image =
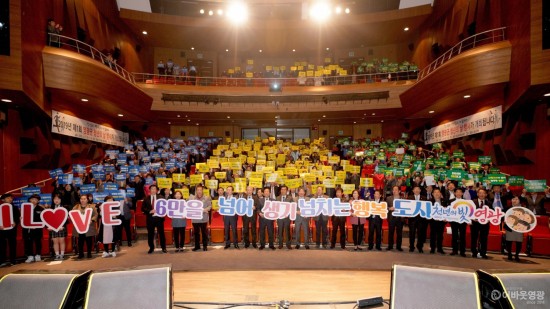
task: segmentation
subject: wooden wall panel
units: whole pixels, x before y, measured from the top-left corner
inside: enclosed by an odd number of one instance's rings
[[[531,85],[536,85],[550,83],[550,71],[547,66],[550,62],[550,49],[544,50],[542,48],[542,0],[534,0],[530,1],[531,5],[531,32],[530,36],[531,40]]]
[[[199,136],[199,126],[181,126],[171,125],[173,126],[169,126],[170,133],[170,137],[175,138],[181,138],[179,137],[186,139],[187,137],[194,136]],[[184,131],[186,136],[182,136],[181,132]]]
[[[344,124],[340,125],[322,125],[322,124],[318,126],[319,130],[319,137],[325,137],[325,139],[327,139],[332,136],[334,137],[343,136],[353,136],[354,132],[354,130],[353,125]],[[326,134],[324,134],[324,131],[326,131]],[[342,134],[338,134],[341,132],[342,130]]]
[[[0,71],[2,72],[0,75],[0,89],[18,90],[22,90],[22,80],[21,63],[22,59],[21,42],[21,5],[20,1],[10,1],[10,56],[0,55]]]
[[[233,139],[237,138],[235,132],[239,131],[239,137],[240,135],[240,127],[232,126],[199,126],[199,136],[204,137],[220,137],[224,138],[224,139],[228,137]],[[226,135],[226,132],[228,132],[229,136]]]
[[[382,136],[382,124],[380,123],[378,124],[359,124],[353,125],[353,138],[356,139],[370,138],[374,138]],[[367,134],[367,130],[371,129],[371,134]]]

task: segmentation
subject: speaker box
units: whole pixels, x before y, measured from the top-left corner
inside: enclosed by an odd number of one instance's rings
[[[0,296],[2,308],[59,308],[63,309],[74,308],[81,308],[84,302],[84,298],[86,290],[87,281],[90,275],[91,271],[79,272],[66,272],[32,271],[20,271],[6,275],[0,280]]]
[[[325,137],[327,134],[327,130],[323,130],[322,133]]]
[[[520,135],[519,140],[520,149],[523,150],[530,150],[535,149],[536,145],[536,133],[526,133]]]
[[[372,130],[371,129],[367,129],[366,131],[366,135],[371,135],[372,134]]]
[[[225,131],[225,135],[226,137],[230,137],[230,131]]]
[[[429,268],[401,265],[394,265],[392,270],[391,287],[390,308],[443,308],[447,309],[478,308],[480,303],[476,274],[472,272]]]
[[[126,308],[152,308],[159,309],[163,308],[172,309],[172,301],[173,289],[171,271],[171,267],[159,267],[157,268],[138,268],[130,270],[95,273],[90,276],[84,309],[98,309],[113,308],[115,303]]]
[[[184,137],[186,135],[185,131],[180,131],[180,136]]]

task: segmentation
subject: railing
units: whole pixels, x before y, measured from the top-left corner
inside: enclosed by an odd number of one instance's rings
[[[337,76],[307,77],[290,77],[278,78],[264,77],[258,78],[224,77],[209,77],[187,76],[165,75],[142,73],[132,73],[136,83],[157,84],[182,85],[213,86],[259,87],[268,87],[271,85],[276,84],[282,87],[289,86],[310,86],[335,85],[358,84],[394,81],[417,80],[418,70],[409,70],[407,71],[402,71],[362,74],[355,75]]]
[[[469,37],[463,40],[454,46],[449,50],[432,62],[431,64],[419,71],[418,76],[418,81],[424,78],[449,60],[467,50],[469,50],[481,45],[503,41],[505,40],[505,31],[506,27],[502,27],[482,32]]]
[[[132,84],[136,83],[133,75],[119,65],[113,60],[109,59],[107,55],[104,54],[95,48],[90,45],[85,43],[66,36],[59,35],[57,34],[49,33],[48,42],[48,46],[58,47],[62,47],[71,50],[75,51],[78,53],[99,61],[114,71]]]

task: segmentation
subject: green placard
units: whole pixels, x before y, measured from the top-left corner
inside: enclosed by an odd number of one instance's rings
[[[368,157],[373,157],[375,153],[374,152],[373,150],[369,150],[365,152],[365,155]]]
[[[409,134],[407,133],[402,133],[401,136],[402,139],[407,139],[409,136]]]
[[[423,161],[415,161],[413,164],[413,170],[416,171],[421,171],[425,169],[425,165]]]
[[[443,159],[437,159],[433,161],[435,162],[434,163],[435,167],[446,167],[447,160]]]
[[[364,164],[370,165],[374,163],[372,159],[368,159],[364,161]]]
[[[394,169],[394,176],[399,177],[401,177],[405,175],[405,171],[404,168],[398,168]]]
[[[442,144],[440,143],[436,143],[432,144],[432,149],[434,150],[438,150],[442,148]]]
[[[388,152],[394,153],[396,151],[396,147],[392,145],[393,146],[389,146],[387,150],[388,150]]]
[[[435,165],[434,159],[433,158],[429,158],[427,159],[426,160],[426,166],[430,165],[434,166],[432,165]]]
[[[457,151],[453,152],[453,158],[464,158],[464,152],[460,151]]]
[[[400,166],[409,167],[411,162],[410,161],[409,159],[404,159],[400,164]]]
[[[379,164],[378,169],[378,173],[381,174],[385,174],[386,168],[387,167],[381,166]]]
[[[406,144],[406,140],[404,139],[400,139],[396,142],[399,144],[404,145]]]
[[[452,162],[451,165],[451,169],[463,169],[463,163],[461,162]]]
[[[478,170],[480,169],[481,165],[479,162],[468,162],[469,169]]]
[[[502,174],[488,174],[486,178],[487,181],[492,185],[503,185],[507,183],[507,180],[506,175]]]
[[[378,160],[385,160],[386,158],[385,153],[378,153],[376,157]]]
[[[447,178],[451,180],[456,180],[461,181],[461,180],[466,178],[466,174],[465,171],[461,170],[451,169],[452,170],[448,170],[446,174]]]
[[[492,161],[491,156],[479,156],[478,158],[478,162],[482,164],[490,164]]]
[[[496,167],[492,167],[489,169],[489,173],[492,174],[496,174],[500,173],[500,169]]]
[[[434,176],[434,170],[425,170],[424,172],[424,176]]]
[[[438,178],[439,180],[443,180],[448,177],[447,173],[450,171],[443,169],[439,169],[438,172]]]
[[[413,151],[417,149],[416,145],[409,145],[409,150]]]
[[[443,159],[447,161],[449,160],[449,154],[447,153],[443,153],[438,156],[440,157],[438,158]]]
[[[524,180],[524,186],[528,193],[529,192],[543,192],[546,188],[546,180]]]
[[[524,184],[524,176],[509,176],[508,181],[509,185],[512,186],[523,186]]]

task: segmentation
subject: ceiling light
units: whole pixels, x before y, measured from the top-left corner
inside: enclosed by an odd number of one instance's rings
[[[297,50],[293,49],[292,48],[292,52],[295,52]]]
[[[309,16],[313,19],[319,22],[323,22],[327,20],[330,17],[331,13],[330,4],[326,2],[318,2],[314,4],[313,4],[309,12]]]
[[[224,50],[227,52],[229,52],[229,49]]]
[[[318,119],[318,123],[319,122],[322,120]]]
[[[466,99],[471,97],[471,95],[464,95],[465,100]]]
[[[346,14],[349,14],[350,13],[350,9],[348,8],[346,8],[345,11]]]
[[[209,10],[208,15],[211,16],[215,13],[211,10]]]
[[[7,103],[11,103],[12,101],[13,100],[5,99],[1,99],[1,101]]]
[[[199,124],[200,123],[196,123],[197,127]]]
[[[381,120],[382,124],[384,121],[385,120]]]
[[[326,51],[329,51],[331,49],[328,47],[327,46]]]
[[[405,27],[404,30],[405,31],[409,31],[409,27]]]
[[[356,121],[352,122],[355,124],[356,124]]]
[[[373,113],[372,112],[372,116],[375,116],[377,114]]]
[[[228,114],[227,118],[230,119],[231,118]]]
[[[278,119],[279,117],[280,116],[275,116],[275,119]]]
[[[547,97],[550,96],[550,93],[546,93],[546,94],[543,95]]]
[[[200,9],[199,13],[202,14],[206,13],[205,12],[204,9]]]
[[[260,49],[259,52],[262,53],[262,49]]]
[[[178,115],[176,116],[179,118],[182,116]]]
[[[248,9],[245,3],[238,1],[240,2],[234,2],[228,6],[226,15],[229,20],[233,23],[237,25],[240,25],[244,23],[248,18]]]
[[[80,100],[83,102],[87,102],[90,100],[83,98]]]
[[[436,111],[433,110],[430,110],[429,113],[432,114]]]
[[[147,35],[148,33],[148,32],[144,30],[143,32],[142,30],[142,34]]]
[[[341,14],[342,12],[342,8],[339,6],[338,5],[335,9],[335,13],[337,14]]]
[[[171,125],[171,122],[168,122],[168,125]]]
[[[191,50],[194,50],[194,47],[191,47]]]
[[[189,119],[186,121],[190,122],[192,120]]]
[[[221,16],[222,14],[223,16],[223,10],[222,9],[218,9],[217,12],[217,14]]]
[[[118,116],[119,117],[123,117],[124,115],[119,113]]]
[[[326,115],[321,116],[324,118],[326,118]]]

